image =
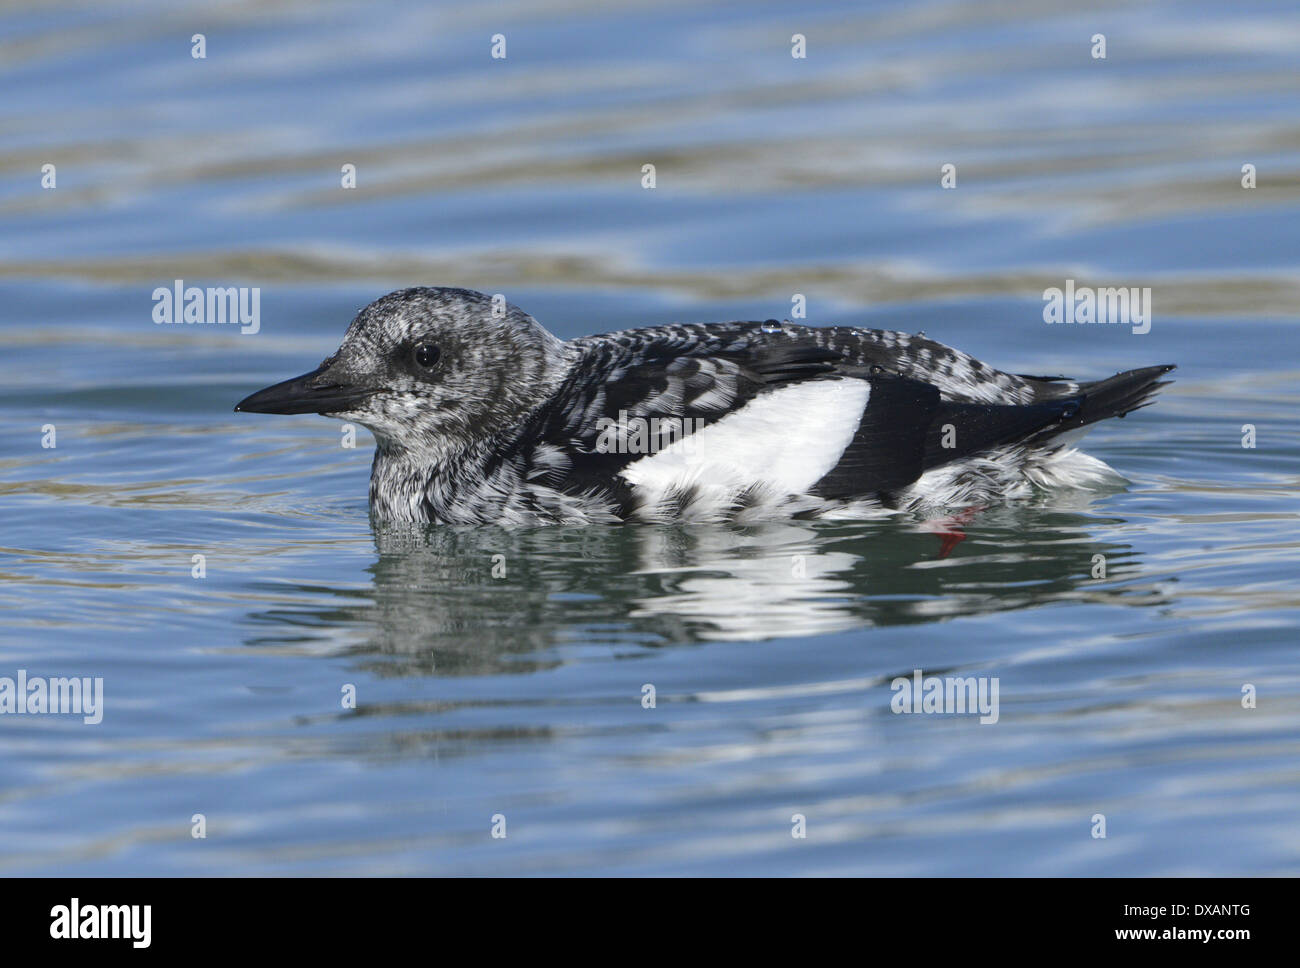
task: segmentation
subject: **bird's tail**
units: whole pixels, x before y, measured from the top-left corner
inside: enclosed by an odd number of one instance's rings
[[[1151,404],[1157,391],[1169,382],[1159,378],[1176,368],[1174,365],[1157,365],[1126,371],[1102,380],[1083,384],[1067,398],[1071,404],[1077,404],[1075,410],[1054,426],[1045,430],[1042,437],[1053,437],[1113,417],[1123,417],[1133,411]]]

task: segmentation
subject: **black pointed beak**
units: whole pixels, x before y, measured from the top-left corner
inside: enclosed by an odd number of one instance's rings
[[[250,395],[235,405],[235,411],[280,414],[316,413],[325,414],[349,411],[373,392],[369,389],[338,382],[326,364],[316,370],[265,388]]]

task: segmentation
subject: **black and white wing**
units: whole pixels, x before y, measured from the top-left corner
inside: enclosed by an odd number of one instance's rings
[[[634,509],[689,489],[688,483],[737,491],[760,474],[780,480],[790,460],[815,458],[829,467],[838,456],[823,427],[812,427],[816,419],[857,423],[868,389],[862,381],[836,378],[837,354],[806,339],[763,332],[763,323],[645,329],[575,341],[578,358],[565,383],[524,436],[539,443],[532,463],[544,484],[574,493],[605,493],[625,517]],[[801,434],[791,433],[801,422],[807,425]]]
[[[576,362],[562,388],[533,419],[524,439],[531,441],[530,479],[571,494],[598,496],[623,516],[672,517],[688,511],[724,515],[763,500],[798,494],[827,501],[883,496],[914,483],[927,469],[1052,430],[1079,416],[1083,400],[1074,387],[1001,373],[936,342],[899,333],[841,328],[810,328],[768,321],[640,329],[575,341]]]

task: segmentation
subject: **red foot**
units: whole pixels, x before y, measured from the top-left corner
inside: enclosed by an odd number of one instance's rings
[[[925,521],[922,526],[940,538],[941,544],[938,559],[947,558],[958,543],[966,539],[967,535],[961,530],[961,526],[970,523],[978,512],[984,510],[982,505],[965,509],[947,517]]]

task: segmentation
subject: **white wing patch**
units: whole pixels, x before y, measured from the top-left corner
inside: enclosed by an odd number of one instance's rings
[[[711,503],[725,504],[739,491],[756,486],[776,497],[803,494],[835,466],[852,440],[869,399],[870,385],[866,380],[847,378],[807,382],[762,394],[738,410],[651,455],[639,459],[620,472],[631,485],[647,489],[652,500],[677,489],[690,487],[705,491]]]

